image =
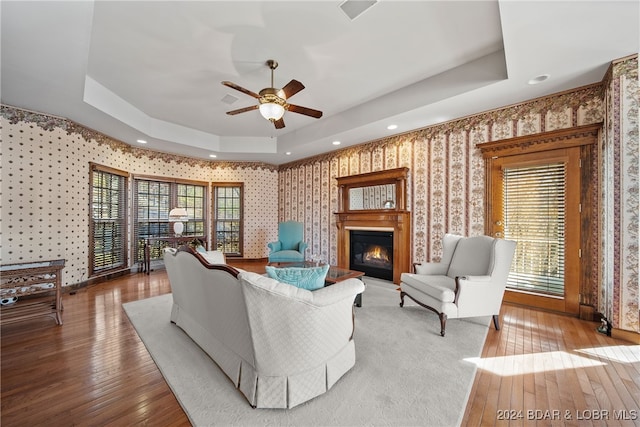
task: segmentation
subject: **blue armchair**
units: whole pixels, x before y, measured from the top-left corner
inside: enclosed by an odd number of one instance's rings
[[[267,243],[270,250],[268,258],[270,262],[297,262],[304,261],[305,257],[305,251],[308,245],[303,239],[303,223],[292,221],[278,223],[278,241]]]

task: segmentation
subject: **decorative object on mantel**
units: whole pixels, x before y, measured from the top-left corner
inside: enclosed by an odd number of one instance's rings
[[[184,230],[184,226],[183,222],[188,220],[188,214],[185,208],[173,208],[169,213],[169,221],[174,223],[173,226],[174,233],[176,237],[180,237]]]

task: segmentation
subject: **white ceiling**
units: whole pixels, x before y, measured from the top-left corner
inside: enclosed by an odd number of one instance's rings
[[[411,1],[381,0],[352,21],[341,9],[341,1],[41,1],[1,1],[1,101],[5,104],[67,118],[132,145],[139,139],[147,140],[146,148],[209,159],[213,152],[218,160],[253,161],[281,164],[313,155],[600,81],[611,61],[639,51],[639,1],[584,0],[561,1]],[[278,61],[274,85],[281,88],[292,79],[300,80],[307,88],[290,98],[291,103],[324,111],[320,120],[287,111],[284,117],[286,128],[278,130],[256,111],[230,116],[224,112],[253,105],[258,100],[220,84],[226,79],[254,92],[270,86],[270,70],[264,63],[270,58]],[[544,84],[528,85],[528,80],[543,73],[551,76]],[[237,99],[231,105],[222,101],[229,95]],[[391,123],[399,125],[395,131],[385,129]]]

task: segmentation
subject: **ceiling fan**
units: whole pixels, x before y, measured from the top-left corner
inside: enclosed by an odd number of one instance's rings
[[[262,89],[258,94],[235,84],[229,81],[223,81],[222,84],[258,99],[260,104],[226,112],[230,115],[234,115],[258,109],[264,118],[273,122],[276,129],[280,129],[285,127],[283,116],[286,110],[316,118],[322,117],[322,111],[287,103],[288,99],[305,88],[302,83],[294,79],[289,82],[282,89],[274,88],[274,70],[278,67],[278,63],[274,60],[269,59],[266,64],[271,70],[271,87]]]

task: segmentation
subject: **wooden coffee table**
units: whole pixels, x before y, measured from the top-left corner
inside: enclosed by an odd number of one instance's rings
[[[363,272],[346,269],[330,265],[325,280],[325,286],[329,286],[347,279],[354,278],[360,278],[366,274]],[[308,261],[304,261],[300,262],[275,262],[269,263],[266,265],[277,267],[296,267],[309,268],[324,265],[322,264],[319,265],[314,262]],[[362,294],[357,294],[354,304],[358,307],[362,307]]]

